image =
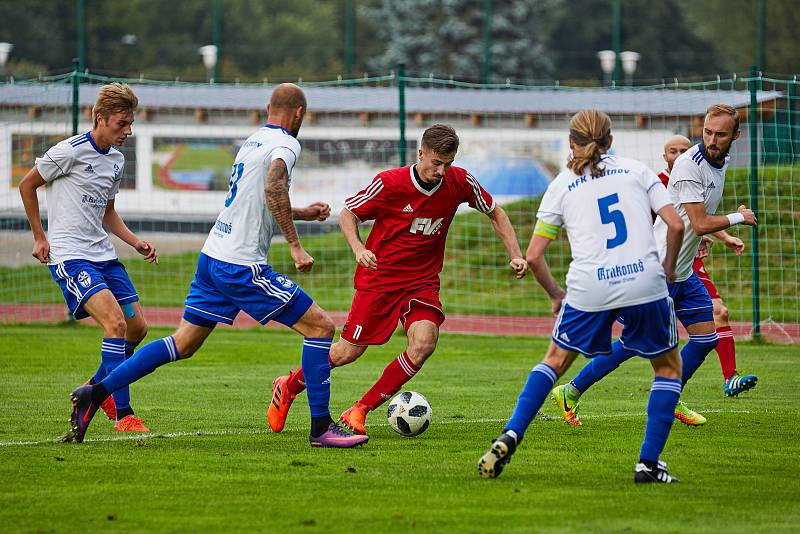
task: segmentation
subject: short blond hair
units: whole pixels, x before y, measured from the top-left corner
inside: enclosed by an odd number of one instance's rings
[[[98,117],[101,116],[107,119],[110,115],[120,113],[125,114],[134,112],[138,106],[138,99],[131,88],[126,84],[116,82],[102,86],[98,93],[97,98],[92,110],[93,125],[96,127],[98,123]]]
[[[706,112],[706,116],[710,116],[712,117],[722,115],[727,115],[733,118],[734,122],[734,126],[733,131],[734,133],[739,130],[740,124],[740,118],[737,109],[727,104],[716,104],[709,107]]]

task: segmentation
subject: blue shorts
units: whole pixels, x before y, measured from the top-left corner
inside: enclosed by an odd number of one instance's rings
[[[239,265],[218,260],[201,253],[198,259],[197,269],[185,303],[184,319],[193,324],[211,329],[218,323],[232,324],[239,311],[243,311],[261,324],[265,324],[273,320],[288,326],[294,325],[312,305],[313,301],[301,288],[288,278],[273,271],[267,264],[253,265]]]
[[[611,353],[612,326],[619,317],[623,321],[623,330],[620,339],[625,348],[643,357],[652,358],[660,355],[676,347],[679,341],[675,314],[671,298],[667,297],[661,300],[638,305],[595,312],[580,311],[570,306],[565,302],[554,326],[552,339],[559,347],[574,352],[578,352],[590,357]]]
[[[70,312],[76,320],[85,318],[90,315],[84,310],[83,305],[92,295],[104,289],[109,289],[121,306],[138,301],[139,298],[124,266],[118,259],[97,262],[83,259],[73,259],[48,266],[55,281],[59,284]]]
[[[701,322],[714,321],[713,314],[713,305],[708,291],[694,271],[689,278],[682,282],[677,282],[668,284],[669,295],[674,300],[675,313],[678,319],[684,327]]]

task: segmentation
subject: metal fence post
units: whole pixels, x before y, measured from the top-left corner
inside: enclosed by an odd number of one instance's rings
[[[73,58],[73,71],[71,76],[72,90],[72,135],[77,135],[78,131],[79,107],[79,95],[80,73],[80,58]]]
[[[758,216],[758,166],[759,162],[758,121],[758,112],[757,95],[760,85],[761,74],[755,66],[751,66],[749,83],[750,95],[750,107],[748,116],[750,141],[750,198],[751,208]],[[759,238],[758,227],[754,226],[751,231],[752,241],[751,251],[752,263],[752,294],[753,316],[753,339],[760,339],[760,312],[759,263]],[[762,224],[764,219],[762,216]]]
[[[405,133],[406,121],[405,85],[406,80],[405,73],[405,64],[401,62],[398,66],[398,88],[399,106],[398,110],[399,126],[399,146],[400,166],[402,167],[406,165],[407,159],[407,149]]]

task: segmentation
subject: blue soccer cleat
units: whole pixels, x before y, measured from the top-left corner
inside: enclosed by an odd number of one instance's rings
[[[728,397],[734,397],[756,386],[758,379],[756,375],[740,375],[737,371],[730,378],[725,381],[724,388],[724,394]]]
[[[74,390],[70,396],[73,406],[73,410],[70,418],[71,432],[65,436],[64,441],[73,441],[79,443],[83,442],[85,434],[92,419],[99,408],[92,403],[92,385],[83,385]]]

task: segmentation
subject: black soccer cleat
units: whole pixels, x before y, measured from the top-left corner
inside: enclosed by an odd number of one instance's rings
[[[505,464],[509,462],[516,449],[516,440],[505,432],[493,441],[491,447],[481,458],[478,465],[478,473],[481,477],[488,478],[496,478],[501,474],[504,468]]]
[[[667,464],[659,459],[656,468],[651,468],[643,463],[637,463],[635,467],[634,478],[634,483],[677,483],[681,481],[677,478],[668,474],[667,468]]]

